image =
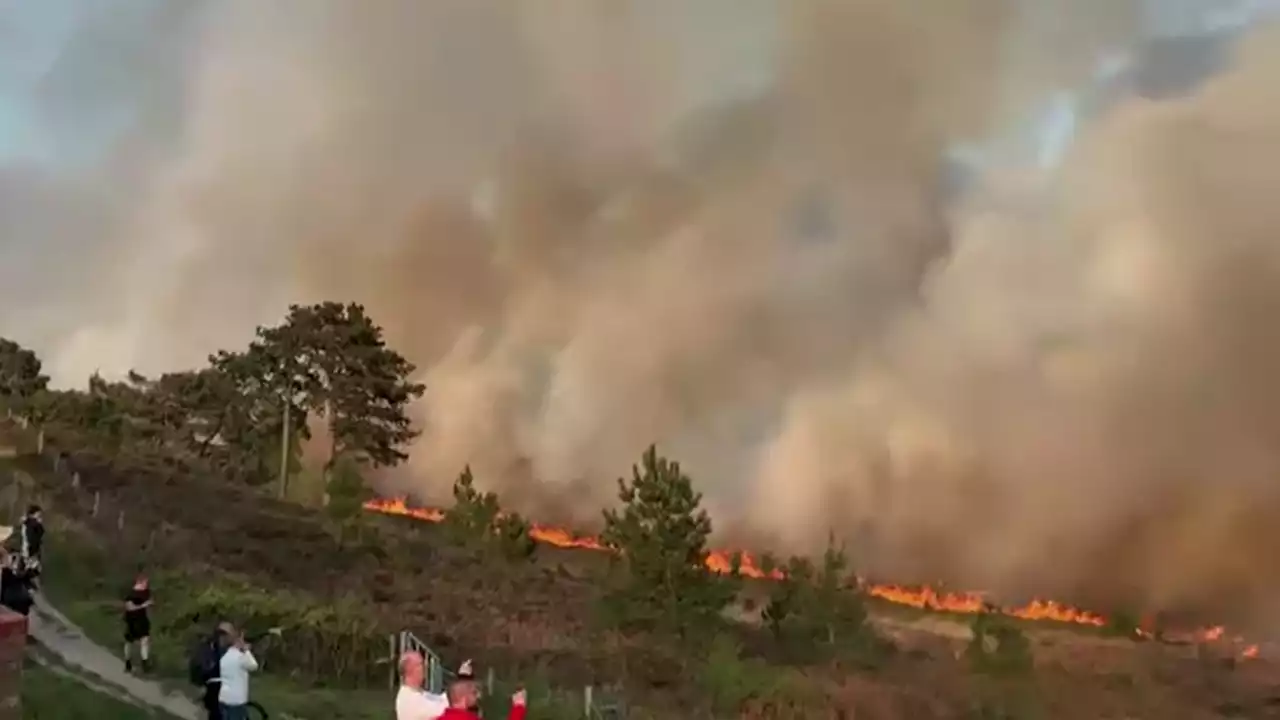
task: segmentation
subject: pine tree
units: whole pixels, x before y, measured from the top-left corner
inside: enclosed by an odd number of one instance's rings
[[[678,464],[659,457],[654,446],[646,451],[639,466],[633,466],[632,480],[618,479],[621,509],[604,511],[603,543],[615,551],[603,599],[606,616],[622,628],[670,633],[689,641],[717,628],[723,611],[734,599],[740,586],[738,571],[741,559],[736,557],[730,573],[720,576],[707,570],[708,540],[712,530],[710,518],[701,506],[701,495],[693,490],[691,481]]]
[[[326,488],[328,499],[327,510],[330,516],[342,522],[349,522],[361,516],[363,505],[371,496],[362,474],[359,462],[350,456],[344,455],[335,459],[329,471]]]
[[[763,618],[779,643],[801,659],[810,659],[849,652],[856,656],[867,657],[863,651],[878,649],[881,643],[869,627],[863,594],[851,572],[845,551],[831,540],[818,567],[806,558],[792,558],[781,571],[783,576],[774,587],[770,600],[763,612]]]
[[[496,548],[504,558],[515,561],[526,560],[532,557],[536,550],[536,542],[532,535],[532,526],[527,520],[517,513],[503,513],[495,520],[493,528],[493,537]]]
[[[34,352],[9,339],[0,338],[0,409],[22,414],[37,395],[47,389],[49,378],[43,374],[42,362]]]
[[[491,532],[499,513],[498,499],[494,493],[482,493],[475,488],[471,467],[466,466],[453,486],[454,505],[445,516],[443,524],[446,531],[455,543],[471,547],[476,547],[483,543]]]
[[[492,492],[481,492],[475,488],[473,473],[468,465],[453,486],[454,506],[445,516],[444,525],[454,543],[476,550],[492,552],[511,560],[524,560],[531,557],[536,549],[530,524],[519,514],[502,512],[498,496]]]

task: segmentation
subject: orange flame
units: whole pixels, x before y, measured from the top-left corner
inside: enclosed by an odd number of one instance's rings
[[[926,610],[963,614],[974,614],[993,607],[980,592],[940,592],[928,587],[914,589],[901,586],[863,583],[862,587],[868,595],[892,603]],[[1032,621],[1050,621],[1100,627],[1108,623],[1104,616],[1053,601],[1036,599],[1021,607],[995,609],[1008,616]],[[706,559],[707,569],[719,573],[731,572],[735,554],[740,560],[739,572],[744,576],[757,579],[781,579],[781,571],[764,572],[756,558],[746,553],[717,550],[711,552]],[[577,535],[563,528],[533,524],[530,534],[536,541],[558,547],[603,551],[609,549],[594,537]],[[441,522],[446,514],[441,509],[409,507],[404,498],[370,500],[364,504],[365,509],[385,514],[409,517],[430,522]],[[1197,632],[1199,642],[1217,642],[1225,636],[1225,627],[1215,626]],[[1259,647],[1251,644],[1241,655],[1246,659],[1259,657]],[[1150,633],[1139,630],[1137,635],[1150,638]],[[1242,638],[1234,638],[1235,642],[1242,643]]]

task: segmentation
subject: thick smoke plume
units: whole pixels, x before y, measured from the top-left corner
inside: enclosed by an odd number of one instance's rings
[[[429,386],[418,412],[424,434],[409,465],[383,480],[389,488],[439,500],[463,465],[542,516],[588,522],[613,495],[613,482],[651,441],[684,462],[732,539],[798,550],[815,549],[831,530],[850,540],[862,567],[889,580],[949,580],[998,590],[1262,617],[1280,584],[1266,551],[1280,542],[1280,113],[1280,36],[1264,27],[1247,33],[1208,81],[1157,97],[1138,98],[1144,76],[1193,72],[1155,62],[1071,114],[1073,143],[1057,161],[1017,149],[1013,130],[1055,90],[1097,86],[1099,57],[1141,44],[1153,18],[1176,24],[1156,3],[860,0],[431,1],[222,0],[163,15],[120,29],[118,15],[82,18],[74,46],[90,47],[47,78],[38,110],[66,124],[107,102],[75,90],[123,44],[134,48],[128,127],[107,152],[81,164],[14,162],[0,176],[0,215],[7,277],[39,275],[44,283],[9,283],[4,333],[32,339],[69,383],[96,369],[157,371],[198,363],[212,348],[236,346],[290,301],[351,298],[367,303]],[[945,161],[957,146],[993,138],[961,174]]]

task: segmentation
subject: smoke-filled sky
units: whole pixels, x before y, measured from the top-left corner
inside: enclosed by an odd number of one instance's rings
[[[0,1],[0,332],[39,349],[61,382],[78,384],[89,372],[189,368],[216,347],[236,347],[295,300],[364,301],[428,383],[413,460],[386,483],[439,498],[463,465],[536,512],[588,520],[613,496],[613,482],[651,441],[685,463],[726,532],[782,548],[810,549],[834,528],[872,572],[897,580],[949,578],[985,587],[1265,614],[1280,585],[1267,552],[1280,538],[1280,202],[1280,35],[1262,21],[1276,3],[1109,0],[806,0],[513,1],[509,0],[198,0]]]

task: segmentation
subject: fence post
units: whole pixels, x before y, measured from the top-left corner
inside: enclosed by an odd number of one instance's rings
[[[399,668],[398,669],[399,659],[397,649],[396,633],[388,633],[390,667],[389,688],[394,691],[397,685]]]
[[[593,688],[590,684],[584,687],[584,717],[590,720],[593,716],[594,709],[593,696]]]
[[[81,482],[81,477],[79,472],[74,472],[72,478],[72,485],[73,489],[79,489]]]
[[[486,684],[486,694],[491,696],[494,691],[494,685],[495,681],[494,670],[491,666],[487,671]]]
[[[118,531],[123,531],[125,518],[125,514],[123,510],[121,510],[118,515],[117,526]]]
[[[441,662],[433,653],[429,653],[423,652],[422,648],[415,648],[416,651],[425,656],[427,666],[429,670],[429,691],[433,693],[440,693],[444,691],[445,686]]]
[[[95,490],[92,512],[92,516],[96,518],[99,514],[100,502],[100,492]]]

